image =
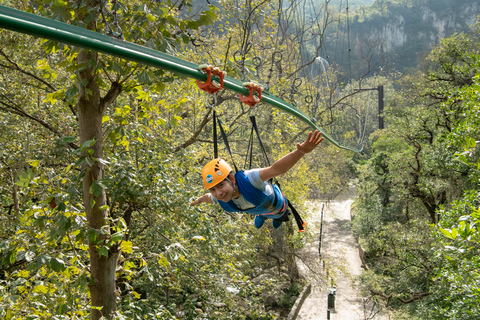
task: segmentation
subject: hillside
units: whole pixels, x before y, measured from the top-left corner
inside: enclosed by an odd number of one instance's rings
[[[365,74],[369,67],[375,67],[376,73],[380,70],[387,71],[396,70],[404,72],[410,68],[416,67],[426,53],[443,38],[447,37],[455,33],[469,32],[471,27],[480,11],[480,6],[477,0],[467,0],[459,2],[454,0],[400,1],[377,0],[370,6],[363,6],[350,10],[348,22],[344,10],[343,15],[338,24],[332,24],[327,30],[324,40],[324,51],[330,62],[338,64],[344,72],[347,77],[357,78]]]

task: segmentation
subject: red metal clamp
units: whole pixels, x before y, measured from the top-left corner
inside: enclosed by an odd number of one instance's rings
[[[247,83],[243,83],[243,86],[249,89],[250,93],[248,97],[246,97],[240,94],[239,96],[241,101],[246,104],[247,104],[251,107],[254,107],[257,103],[261,102],[261,94],[263,90],[264,89],[260,86],[252,82],[245,82]],[[254,94],[254,91],[256,91],[257,95]]]
[[[225,78],[226,73],[225,71],[221,71],[219,68],[215,68],[209,65],[204,64],[199,66],[199,69],[207,73],[208,77],[206,81],[202,83],[198,80],[196,80],[199,88],[211,94],[212,94],[218,91],[223,88],[224,76]],[[215,76],[219,78],[219,83],[216,79],[212,79],[212,73],[214,77]]]

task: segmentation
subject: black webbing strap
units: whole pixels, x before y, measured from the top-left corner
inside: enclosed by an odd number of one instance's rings
[[[230,156],[236,172],[238,172],[239,171],[234,160],[231,150],[229,146],[228,140],[222,125],[220,119],[217,119],[219,128],[220,128],[220,132],[225,145]]]
[[[266,161],[268,167],[269,165],[270,167],[270,163],[264,146],[261,140],[260,136],[256,122],[256,117],[254,116],[250,116],[250,120],[252,123],[252,129],[254,129],[257,135],[258,140]]]
[[[218,147],[217,130],[217,119],[216,112],[214,109],[213,114],[213,131],[214,149],[214,159],[218,158]]]
[[[264,146],[261,140],[261,139],[256,122],[256,117],[254,116],[250,116],[250,120],[252,124],[252,135],[254,130],[257,136],[258,141],[263,153],[267,166],[270,166],[270,162]],[[273,184],[272,186],[273,180],[274,179],[269,179],[269,183],[272,187],[272,191],[273,189]],[[253,148],[252,150],[251,157],[253,153]]]
[[[300,232],[306,231],[305,230],[305,224],[304,222],[296,210],[293,206],[291,202],[289,200],[288,204],[288,208],[289,207],[295,219]]]
[[[290,209],[295,219],[300,232],[306,231],[305,230],[305,224],[304,222],[290,201],[288,201],[288,206]],[[256,120],[255,116],[250,116],[250,119],[252,123],[252,129],[254,129],[257,135],[258,139],[260,145],[268,166],[270,166],[269,160],[264,146],[261,140],[256,122]],[[280,184],[276,180],[275,184],[280,188]],[[270,179],[268,183],[272,184],[272,179]],[[273,184],[272,186],[272,191],[273,189]]]
[[[253,126],[252,126],[249,138],[248,146],[247,147],[247,151],[245,156],[245,160],[243,168],[247,168],[247,161],[249,157],[249,164],[248,169],[251,169],[252,167],[253,153],[253,134],[254,130]]]

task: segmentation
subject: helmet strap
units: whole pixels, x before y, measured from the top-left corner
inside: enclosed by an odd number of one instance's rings
[[[235,197],[236,191],[236,183],[234,184],[228,177],[224,180],[226,180],[231,184],[233,188],[232,198],[233,200],[234,195]]]
[[[232,198],[235,196],[236,190],[236,182],[234,185],[232,182],[233,189]]]

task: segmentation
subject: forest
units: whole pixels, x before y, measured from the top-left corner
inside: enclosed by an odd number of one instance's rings
[[[1,0],[0,5],[56,20],[157,50],[186,61],[218,67],[237,80],[258,82],[266,91],[286,101],[305,114],[339,144],[325,141],[277,180],[308,225],[305,232],[298,232],[293,220],[274,230],[270,223],[256,230],[251,214],[227,213],[212,205],[189,206],[189,202],[205,193],[201,176],[202,167],[214,157],[213,111],[224,125],[232,155],[220,140],[218,154],[243,169],[264,167],[294,150],[312,128],[289,114],[261,102],[252,108],[224,88],[213,96],[200,89],[196,81],[182,75],[72,45],[0,28],[0,287],[0,319],[285,319],[305,284],[297,268],[298,250],[307,245],[315,229],[308,222],[312,202],[334,200],[353,183],[356,187],[351,226],[365,253],[365,270],[357,280],[362,292],[395,319],[475,319],[480,312],[480,235],[476,225],[480,221],[479,196],[480,167],[479,152],[480,48],[478,24],[440,40],[418,65],[403,74],[373,61],[363,76],[345,82],[345,73],[320,59],[322,40],[340,18],[327,0],[305,15],[310,1],[245,0],[199,1],[37,0]],[[250,115],[255,115],[268,160],[257,144],[249,151]],[[384,89],[383,128],[379,128],[377,87]]]

